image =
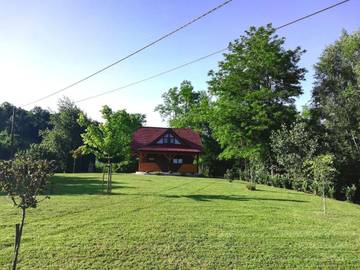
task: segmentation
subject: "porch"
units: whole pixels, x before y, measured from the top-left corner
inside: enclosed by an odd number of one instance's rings
[[[178,153],[156,152],[139,152],[139,160],[138,171],[143,172],[169,172],[186,173],[190,173],[194,174],[198,173],[198,162],[199,154],[191,153]]]

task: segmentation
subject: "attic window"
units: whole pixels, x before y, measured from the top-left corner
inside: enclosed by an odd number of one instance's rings
[[[179,145],[180,143],[176,137],[175,139],[175,136],[170,133],[166,133],[165,135],[156,142],[156,144],[175,144]]]

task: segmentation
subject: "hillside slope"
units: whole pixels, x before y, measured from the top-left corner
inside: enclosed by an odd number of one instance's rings
[[[120,174],[114,175],[114,195],[100,195],[100,174],[77,174],[75,175],[57,175],[54,179],[52,199],[41,202],[37,209],[32,209],[28,212],[20,255],[20,269],[216,269],[360,269],[360,206],[349,203],[329,200],[329,212],[325,216],[321,211],[321,198],[312,195],[281,189],[258,185],[258,191],[247,191],[244,183],[237,181],[231,183],[217,179]],[[20,220],[19,211],[11,206],[7,198],[0,195],[0,269],[9,269],[13,247],[14,224]]]

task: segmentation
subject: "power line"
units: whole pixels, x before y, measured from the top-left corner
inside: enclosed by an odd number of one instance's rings
[[[91,96],[75,101],[75,103],[79,103],[84,101],[102,96],[113,92],[117,91],[136,85],[147,81],[166,74],[182,68],[200,61],[212,56],[221,53],[228,49],[226,48],[214,52],[205,56],[196,59],[191,61],[175,67],[167,70],[148,77],[141,80],[136,81],[120,87],[110,90]]]
[[[302,17],[295,20],[291,21],[276,28],[275,29],[275,30],[279,30],[280,29],[288,26],[298,22],[306,19],[313,16],[328,10],[343,4],[350,1],[351,0],[346,0],[339,2],[335,4],[334,4],[322,9],[315,12]]]
[[[66,90],[79,84],[116,65],[146,49],[156,44],[174,34],[178,32],[203,18],[219,9],[230,3],[233,0],[228,0],[211,9],[199,16],[170,32],[153,41],[122,58],[108,65],[89,75],[65,87],[55,91],[43,97],[28,103],[22,106],[28,106],[48,98]]]
[[[128,84],[111,90],[105,91],[101,93],[91,96],[75,101],[75,103],[78,103],[86,101],[95,98],[114,92],[125,89],[132,86],[139,84],[158,77],[185,67],[215,55],[223,52],[227,50],[228,48],[227,47],[220,50],[218,50],[209,54],[188,62],[167,70],[161,72],[156,74],[137,81]],[[351,0],[345,0],[332,5],[317,11],[304,16],[284,24],[274,28],[276,31],[306,19],[314,16],[318,14],[350,1]]]

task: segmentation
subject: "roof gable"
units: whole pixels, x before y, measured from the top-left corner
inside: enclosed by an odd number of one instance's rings
[[[154,140],[152,144],[160,145],[163,144],[171,144],[180,145],[184,144],[177,134],[176,134],[170,129],[167,130],[167,131],[158,138],[155,140]]]
[[[180,144],[171,144],[171,149],[176,148],[192,149],[196,150],[201,153],[202,147],[201,139],[198,133],[188,128],[170,128],[148,127],[142,127],[137,130],[133,135],[132,145],[131,146],[134,151],[141,150],[142,148],[146,148],[161,149],[168,148],[170,144],[156,144],[157,141],[168,132],[172,133],[180,142]]]

